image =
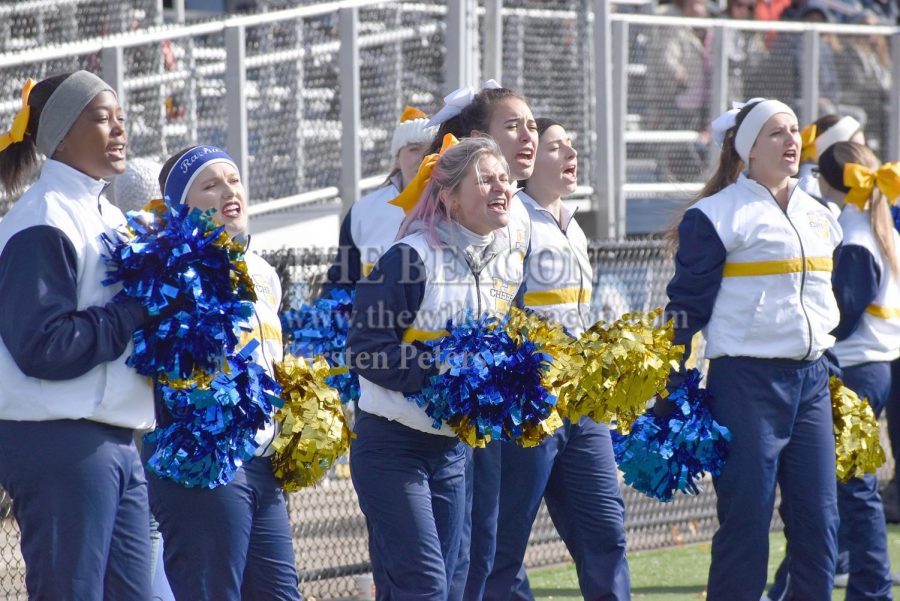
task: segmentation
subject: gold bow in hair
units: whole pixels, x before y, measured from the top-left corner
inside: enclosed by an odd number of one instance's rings
[[[23,141],[24,137],[27,132],[27,128],[30,116],[30,107],[28,103],[29,96],[32,89],[36,84],[35,80],[29,78],[24,84],[22,92],[22,104],[19,110],[14,117],[13,123],[9,131],[0,136],[0,153],[11,145]]]
[[[397,197],[388,203],[402,208],[407,215],[411,212],[418,202],[431,176],[432,170],[440,158],[447,149],[458,144],[457,138],[449,133],[444,136],[441,148],[439,152],[428,155],[423,159],[415,176]]]
[[[864,211],[868,201],[876,185],[892,204],[895,204],[900,196],[900,163],[885,163],[874,172],[861,164],[849,163],[844,166],[844,185],[850,189],[846,196],[845,202],[852,204]]]
[[[817,134],[817,127],[814,123],[806,126],[801,132],[801,153],[800,162],[813,162],[817,161],[815,141]]]
[[[410,120],[421,119],[427,119],[427,114],[422,111],[421,110],[411,106],[406,106],[403,111],[400,118],[400,124]]]

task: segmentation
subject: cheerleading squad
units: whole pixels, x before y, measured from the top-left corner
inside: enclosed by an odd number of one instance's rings
[[[142,228],[103,197],[105,182],[125,171],[126,127],[114,91],[98,77],[81,71],[26,85],[14,126],[0,141],[0,179],[8,192],[22,190],[43,153],[42,172],[0,223],[0,481],[13,497],[30,599],[147,599],[151,587],[150,510],[164,539],[163,564],[175,599],[300,599],[290,524],[274,457],[285,422],[272,419],[278,404],[266,391],[282,357],[281,288],[273,268],[248,248],[246,196],[234,161],[220,148],[198,145],[172,155],[157,176],[172,215],[209,208],[243,258],[255,293],[245,330],[212,338],[229,356],[205,372],[210,386],[238,378],[232,370],[249,364],[251,386],[223,391],[257,396],[252,441],[217,473],[184,460],[211,430],[183,433],[182,393],[203,378],[174,382],[179,366],[139,364],[128,356],[150,357],[158,340],[132,334],[172,321],[185,307],[164,298],[148,305],[108,283],[107,240],[125,225]],[[563,199],[576,191],[578,156],[565,125],[535,116],[523,97],[491,80],[478,92],[465,88],[451,93],[434,117],[405,110],[390,145],[395,167],[383,186],[357,202],[341,223],[339,254],[327,277],[322,298],[354,298],[346,342],[350,371],[359,379],[350,472],[369,531],[369,551],[379,600],[533,599],[523,561],[530,532],[542,498],[573,559],[584,599],[630,599],[624,511],[610,427],[603,419],[566,416],[530,445],[451,427],[437,417],[431,391],[442,375],[460,368],[433,347],[464,314],[503,316],[528,309],[576,340],[596,324],[591,309],[592,271],[586,238]],[[757,601],[763,595],[776,484],[789,548],[771,599],[830,599],[839,551],[847,552],[848,599],[891,599],[884,519],[874,475],[838,482],[829,377],[843,370],[844,383],[880,412],[890,389],[890,363],[900,355],[899,243],[890,210],[900,193],[900,166],[880,163],[845,117],[801,133],[793,110],[777,100],[755,99],[715,120],[712,130],[722,149],[718,169],[673,230],[675,273],[667,289],[675,343],[685,346],[681,369],[673,369],[667,387],[680,390],[695,333],[705,333],[710,414],[732,436],[727,460],[714,478],[720,527],[713,540],[707,599]],[[662,397],[650,413],[664,419],[677,403]],[[802,160],[817,163],[817,172],[796,179]],[[153,428],[138,452],[132,433]],[[354,362],[353,356],[380,356],[377,362]]]

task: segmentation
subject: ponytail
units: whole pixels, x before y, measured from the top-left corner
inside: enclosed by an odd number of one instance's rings
[[[674,253],[678,243],[678,228],[686,211],[700,200],[716,194],[735,182],[746,166],[737,151],[735,145],[735,140],[739,127],[747,115],[759,102],[752,102],[742,107],[735,117],[735,125],[726,131],[722,142],[719,162],[715,171],[699,193],[686,204],[682,208],[678,213],[675,222],[669,226],[665,232],[664,237],[669,244],[670,251]]]
[[[71,73],[66,73],[45,79],[36,84],[30,93],[28,100],[30,113],[24,138],[20,141],[11,144],[0,153],[0,184],[9,195],[17,195],[28,184],[39,161],[36,144],[38,128],[42,111],[45,104],[55,90]]]
[[[890,209],[890,200],[876,187],[870,200],[870,214],[871,228],[882,253],[889,264],[892,273],[895,277],[900,275],[900,261],[897,256],[897,250],[895,242],[895,228]]]
[[[875,173],[881,167],[881,163],[870,148],[864,145],[852,142],[837,142],[826,149],[819,158],[820,179],[824,179],[826,185],[846,195],[852,191],[845,181],[845,166],[852,163],[861,166]],[[895,240],[895,228],[890,209],[892,200],[885,195],[877,184],[873,186],[866,205],[863,198],[861,204],[869,213],[870,227],[882,254],[888,263],[894,276],[900,276],[900,260],[897,256],[897,250]]]

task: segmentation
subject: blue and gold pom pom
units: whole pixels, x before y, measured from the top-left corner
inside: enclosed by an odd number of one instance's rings
[[[611,432],[616,460],[627,484],[644,494],[664,502],[670,502],[677,491],[687,494],[697,494],[700,490],[698,482],[706,471],[715,477],[719,475],[727,457],[731,433],[727,428],[714,420],[709,409],[710,394],[699,386],[701,375],[695,368],[687,371],[683,384],[669,394],[668,400],[673,406],[671,414],[665,418],[657,416],[653,410],[648,410],[635,421],[627,435]]]
[[[115,298],[129,297],[139,300],[154,319],[134,333],[134,350],[127,362],[141,374],[149,376],[163,375],[172,380],[192,378],[198,373],[212,373],[223,366],[223,352],[232,352],[239,339],[235,325],[245,321],[251,316],[256,295],[244,259],[244,247],[230,239],[222,227],[216,225],[209,212],[202,212],[185,205],[171,206],[160,200],[151,203],[141,211],[128,212],[127,231],[120,240],[102,237],[107,250],[107,277],[103,285],[122,284],[122,289]]]
[[[487,315],[476,317],[470,313],[457,323],[448,323],[446,336],[424,343],[433,349],[435,361],[442,366],[442,373],[432,377],[430,382],[423,390],[407,397],[424,409],[436,429],[447,423],[469,446],[483,446],[491,440],[516,441],[526,446],[537,444],[562,424],[555,408],[557,397],[545,387],[544,376],[552,363],[552,356],[546,352],[539,340],[532,340],[517,332],[516,323]]]
[[[176,481],[187,487],[213,488],[230,482],[242,464],[252,459],[257,447],[255,439],[258,430],[271,422],[275,408],[281,406],[280,387],[260,366],[251,360],[252,353],[259,342],[254,340],[236,354],[227,358],[226,368],[213,375],[189,381],[168,382],[160,386],[163,402],[171,420],[145,436],[146,443],[156,447],[146,465],[158,476]]]
[[[281,317],[286,340],[291,354],[313,360],[321,355],[332,368],[336,368],[327,379],[327,383],[337,390],[343,403],[358,400],[360,392],[358,376],[347,369],[346,360],[346,339],[348,334],[350,315],[352,311],[354,294],[341,289],[334,289],[329,294],[318,299],[311,304],[304,304],[298,309],[291,309],[283,312]]]

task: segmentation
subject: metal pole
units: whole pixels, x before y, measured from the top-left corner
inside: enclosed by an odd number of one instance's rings
[[[468,12],[469,4],[468,0],[447,0],[447,16],[446,39],[447,52],[446,69],[446,84],[449,89],[453,89],[472,84],[468,70],[468,63],[470,55],[468,28]]]
[[[598,238],[605,239],[616,237],[615,190],[614,174],[615,160],[624,160],[624,157],[614,157],[612,94],[612,62],[610,16],[611,8],[606,0],[593,0],[594,14],[594,25],[593,32],[596,56],[594,61],[596,139],[594,143],[596,151],[591,153],[595,160],[595,166],[593,186],[594,192],[594,204],[595,234]]]
[[[484,41],[484,47],[482,59],[482,79],[494,79],[502,84],[503,48],[503,31],[502,10],[503,0],[485,0]]]
[[[900,107],[900,71],[900,33],[896,33],[891,36],[890,42],[891,56],[891,85],[889,119],[884,146],[886,151],[885,160],[892,161],[900,160]]]
[[[119,103],[125,110],[127,99],[124,85],[125,69],[123,48],[120,46],[109,46],[103,48],[101,52],[102,72],[102,77],[106,83],[112,87],[118,97]]]
[[[246,189],[248,198],[252,198],[250,190],[251,185],[249,167],[248,130],[246,98],[245,39],[245,27],[241,25],[225,27],[226,68],[225,77],[225,103],[228,127],[227,136],[227,151],[236,161]]]
[[[359,181],[361,177],[361,152],[358,134],[361,128],[361,115],[358,32],[358,7],[340,9],[339,17],[340,29],[339,72],[339,85],[341,101],[340,106],[342,128],[341,143],[341,156],[342,166],[340,184],[340,192],[343,215],[347,213],[359,196]]]
[[[712,32],[713,36],[710,105],[710,120],[725,112],[729,107],[728,99],[729,95],[729,63],[728,50],[731,46],[734,31],[717,25]],[[719,152],[708,152],[707,159],[709,171],[714,170],[719,160]],[[745,99],[735,99],[741,101]]]
[[[626,232],[626,198],[624,192],[624,185],[627,179],[626,168],[627,146],[625,140],[625,134],[627,114],[628,67],[628,22],[619,21],[612,23],[613,94],[612,98],[614,115],[613,140],[614,155],[618,160],[614,161],[615,227],[615,234],[617,238],[624,239]]]
[[[185,9],[185,0],[173,0],[173,8],[175,9],[176,21],[178,23],[184,23],[186,18]]]
[[[817,119],[818,113],[819,84],[820,40],[818,32],[814,30],[804,31],[803,46],[802,86],[801,111],[801,125],[810,123]]]

